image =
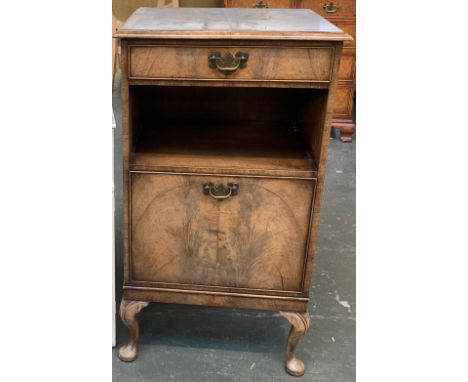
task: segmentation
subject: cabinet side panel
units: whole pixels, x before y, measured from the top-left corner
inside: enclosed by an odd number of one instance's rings
[[[325,111],[328,93],[327,91],[323,91],[323,92],[312,97],[305,97],[302,102],[298,111],[298,120],[300,129],[305,135],[310,152],[317,166],[320,161],[320,157],[322,149],[323,125],[326,111]]]
[[[131,147],[131,138],[129,94],[129,88],[127,74],[128,63],[127,46],[127,40],[121,40],[121,58],[120,62],[121,70],[121,107],[122,129],[121,135],[122,151],[123,186],[123,247],[124,283],[127,283],[130,278],[129,267],[128,244],[128,193],[128,170],[129,158]]]
[[[324,185],[324,179],[328,154],[328,148],[330,137],[337,81],[338,81],[339,68],[342,50],[342,43],[336,43],[332,79],[324,107],[325,112],[322,113],[322,122],[319,127],[309,132],[310,143],[313,149],[317,147],[320,141],[320,149],[317,157],[316,164],[318,168],[318,176],[315,200],[313,207],[311,230],[309,238],[309,244],[307,262],[305,269],[303,289],[304,294],[307,295],[309,291],[313,267],[313,261],[315,250],[315,244],[317,236],[318,228],[320,207],[321,203]]]

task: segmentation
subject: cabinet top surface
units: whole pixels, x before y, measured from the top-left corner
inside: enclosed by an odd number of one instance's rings
[[[143,7],[135,11],[114,36],[122,38],[177,38],[194,39],[198,38],[223,39],[286,39],[339,41],[350,40],[351,37],[331,23],[314,12],[307,9],[259,9],[239,8],[235,9],[217,8],[157,8]]]

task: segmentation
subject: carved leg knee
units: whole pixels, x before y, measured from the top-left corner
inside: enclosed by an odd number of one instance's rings
[[[135,360],[137,356],[137,344],[139,333],[139,328],[137,320],[137,315],[141,310],[149,305],[149,302],[134,301],[130,301],[122,299],[120,307],[120,316],[122,320],[126,326],[129,330],[130,334],[130,340],[128,344],[121,347],[118,354],[120,359],[126,362],[130,362]]]
[[[304,334],[306,333],[310,326],[310,317],[308,313],[284,312],[279,312],[292,324],[287,341],[286,352],[286,360],[285,369],[290,374],[297,377],[302,376],[305,372],[305,367],[302,361],[296,357],[295,353],[297,344]]]

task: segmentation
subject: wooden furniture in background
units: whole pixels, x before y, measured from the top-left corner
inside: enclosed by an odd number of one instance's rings
[[[352,118],[354,93],[355,93],[355,83],[356,41],[356,11],[355,0],[339,0],[335,1],[321,0],[225,0],[225,7],[244,7],[277,8],[307,8],[312,10],[324,17],[354,38],[344,43],[337,87],[337,93],[335,99],[333,125],[340,130],[342,141],[348,142],[352,141],[352,136],[355,130],[355,125]]]
[[[173,303],[280,310],[292,327],[287,341],[286,370],[297,377],[305,373],[304,365],[295,355],[296,346],[309,327],[307,308],[331,123],[333,103],[343,42],[352,38],[310,10],[299,9],[269,10],[247,9],[177,9],[141,8],[133,14],[116,34],[122,41],[122,143],[124,178],[124,284],[120,315],[131,334],[130,343],[120,349],[119,356],[124,362],[136,359],[138,333],[137,314],[152,301]]]
[[[112,12],[119,20],[126,21],[134,11],[141,7],[179,7],[184,0],[112,0]],[[196,1],[201,1],[199,0],[193,0]]]
[[[211,8],[223,7],[223,4],[224,0],[180,0],[179,5],[181,7],[192,7]]]

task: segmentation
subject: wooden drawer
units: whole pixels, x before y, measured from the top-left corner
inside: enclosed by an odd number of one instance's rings
[[[128,75],[130,79],[207,80],[246,81],[287,81],[326,82],[330,80],[333,61],[333,47],[286,48],[262,47],[216,47],[138,45],[129,45],[129,64]],[[248,53],[248,57],[244,62],[235,58],[231,62],[227,59],[223,60],[227,54],[235,55]],[[210,62],[209,58],[216,51],[222,58]],[[235,68],[237,64],[241,64],[237,69],[229,72],[219,70],[225,68]]]
[[[302,278],[306,256],[311,211],[316,179],[294,179],[191,175],[182,175],[167,173],[133,173],[130,180],[130,254],[132,283],[164,283],[218,287],[257,289],[298,292],[302,290]],[[207,194],[203,186],[208,183],[227,185],[232,182],[238,185],[238,190],[226,199],[220,201]],[[227,189],[217,192],[222,195],[230,194]],[[216,190],[210,192],[216,196]]]
[[[332,18],[338,18],[355,17],[356,11],[355,0],[338,0],[334,1],[324,0],[299,0],[299,6],[297,7],[312,9],[312,10],[329,19]]]
[[[294,4],[296,0],[225,0],[225,7],[242,8],[294,8]]]

